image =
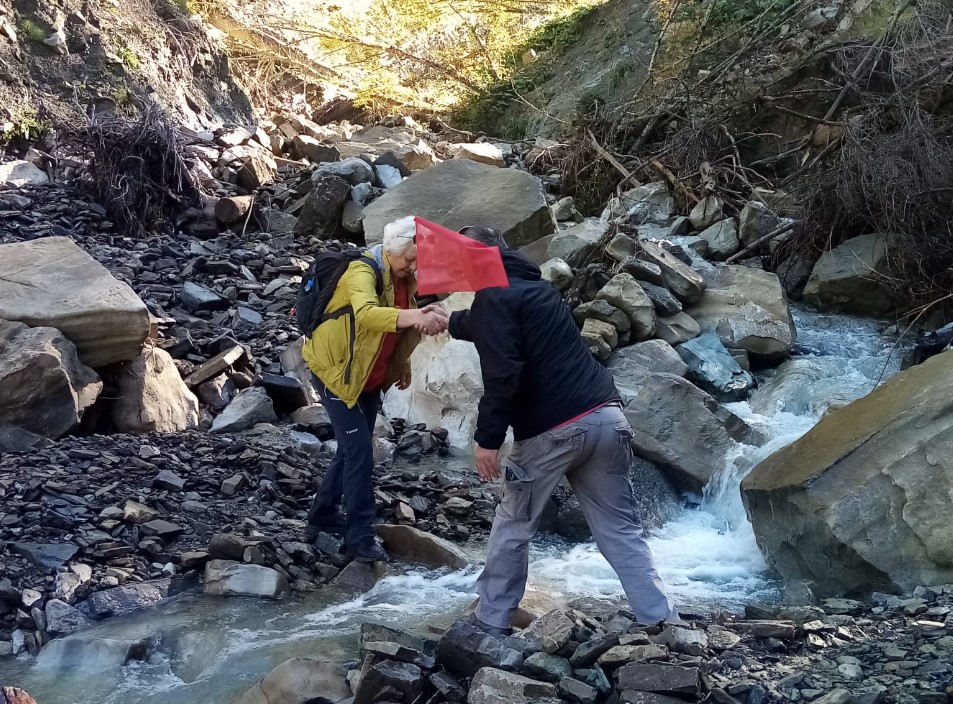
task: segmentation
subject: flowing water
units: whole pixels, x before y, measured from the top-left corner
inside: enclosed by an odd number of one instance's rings
[[[373,620],[406,627],[448,624],[473,601],[477,569],[456,573],[415,571],[384,579],[368,593],[357,598],[330,587],[275,603],[241,599],[207,599],[194,594],[131,616],[111,620],[76,636],[76,649],[53,645],[34,664],[24,661],[0,665],[2,684],[22,686],[44,704],[78,704],[96,700],[104,704],[143,704],[164,701],[169,697],[208,704],[232,704],[259,678],[290,656],[311,656],[343,661],[356,656],[358,630],[362,621]],[[686,509],[652,536],[649,540],[661,574],[678,605],[739,610],[746,601],[777,599],[780,591],[757,546],[741,502],[739,483],[761,459],[806,433],[826,411],[862,396],[898,370],[900,351],[879,333],[878,323],[797,309],[798,347],[796,356],[777,370],[759,376],[760,385],[747,402],[732,404],[730,409],[760,430],[768,440],[762,447],[737,446],[696,508]],[[611,569],[592,544],[571,546],[548,537],[532,547],[531,587],[562,597],[622,597],[622,588]],[[149,658],[120,667],[110,641],[128,642],[149,639]]]

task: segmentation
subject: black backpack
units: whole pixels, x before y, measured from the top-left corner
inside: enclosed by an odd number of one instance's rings
[[[360,260],[370,265],[376,274],[376,290],[379,298],[383,292],[383,276],[376,260],[358,248],[344,252],[325,251],[317,255],[299,285],[296,305],[294,311],[299,329],[306,337],[310,337],[322,322],[345,315],[353,315],[352,307],[347,305],[329,314],[324,313],[341,278],[351,263]],[[352,337],[354,333],[354,326],[352,321]]]

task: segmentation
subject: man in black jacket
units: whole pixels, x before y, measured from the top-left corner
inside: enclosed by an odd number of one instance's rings
[[[499,451],[511,426],[516,444],[506,461],[503,493],[490,534],[485,567],[479,579],[479,601],[474,624],[494,635],[508,634],[511,618],[524,594],[528,568],[528,545],[536,532],[545,506],[564,475],[576,494],[599,547],[620,578],[634,613],[643,623],[680,620],[666,593],[645,540],[629,479],[632,434],[611,374],[591,356],[565,302],[553,287],[541,279],[540,269],[518,252],[508,250],[500,234],[488,228],[469,227],[460,232],[482,243],[499,247],[510,287],[490,288],[477,292],[470,310],[452,313],[448,327],[452,337],[473,342],[480,356],[484,390],[480,403],[474,450],[478,474],[483,482],[500,478]]]

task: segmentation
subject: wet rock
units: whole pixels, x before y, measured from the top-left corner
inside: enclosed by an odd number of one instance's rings
[[[637,454],[669,470],[669,475],[678,488],[686,492],[700,493],[711,477],[721,458],[739,442],[757,444],[759,439],[740,418],[720,407],[714,398],[683,378],[668,374],[647,373],[641,377],[631,377],[635,384],[632,398],[625,407],[625,413],[634,433],[633,446]]]
[[[255,596],[275,599],[290,588],[284,576],[272,569],[260,565],[242,564],[226,560],[211,560],[206,564],[204,579],[205,583],[204,590],[205,594],[228,596]]]
[[[382,525],[376,526],[376,531],[385,548],[391,556],[433,568],[448,567],[455,570],[463,569],[470,565],[470,560],[460,548],[446,540],[407,525]]]
[[[78,609],[56,598],[47,601],[45,608],[45,613],[48,632],[52,635],[65,635],[89,626],[89,621]]]
[[[113,616],[126,614],[158,603],[169,596],[171,579],[162,579],[141,583],[121,586],[96,592],[90,595],[86,601],[89,616],[94,619],[102,619]]]
[[[237,704],[302,704],[306,702],[319,703],[323,701],[337,702],[347,698],[351,693],[340,664],[312,658],[297,657],[284,661],[244,694]]]
[[[491,667],[484,667],[474,674],[467,700],[468,704],[556,704],[556,688],[551,684],[542,682]]]
[[[335,577],[332,583],[336,586],[348,588],[360,592],[366,592],[373,588],[375,584],[387,574],[387,569],[385,563],[378,563],[370,564],[352,561]]]
[[[422,693],[424,684],[420,667],[410,663],[384,660],[378,662],[362,673],[361,678],[354,697],[354,704],[374,704],[382,692],[392,690],[401,702],[416,702]]]
[[[928,582],[953,580],[947,548],[950,544],[946,505],[936,487],[949,484],[949,469],[943,460],[951,451],[949,400],[953,395],[952,353],[941,354],[892,378],[869,395],[830,413],[802,438],[761,462],[742,484],[743,497],[759,543],[771,563],[784,577],[812,580],[815,592],[822,596],[862,590],[895,591]],[[843,556],[832,568],[829,555]]]
[[[238,393],[234,399],[229,405],[213,422],[211,432],[216,433],[232,433],[250,429],[257,423],[270,423],[277,420],[272,401],[263,387],[251,387]]]
[[[74,636],[51,641],[39,654],[36,661],[38,667],[56,670],[76,670],[88,673],[97,673],[117,669],[132,661],[144,660],[147,654],[149,642],[146,638],[135,640]]]
[[[56,329],[45,327],[28,327],[24,324],[0,319],[0,422],[36,435],[57,438],[77,426],[87,408],[92,405],[104,386],[94,371],[80,362],[75,347]]]
[[[462,621],[456,621],[446,632],[439,641],[437,649],[437,662],[442,665],[453,675],[460,677],[472,677],[482,668],[497,668],[513,671],[519,670],[524,661],[522,653],[507,646],[499,640]]]
[[[741,368],[716,335],[710,333],[706,333],[677,347],[677,352],[689,368],[689,376],[698,386],[719,400],[725,402],[740,401],[747,397],[754,384],[754,378]]]
[[[384,224],[410,213],[455,230],[475,222],[501,230],[511,246],[516,247],[532,242],[554,231],[554,222],[542,192],[542,184],[537,177],[516,169],[502,169],[466,160],[450,160],[414,175],[386,193],[366,208],[364,226],[367,244],[377,244],[382,240]]]
[[[584,542],[592,539],[591,530],[579,503],[574,495],[570,495],[559,503],[556,518],[556,533],[571,542]]]

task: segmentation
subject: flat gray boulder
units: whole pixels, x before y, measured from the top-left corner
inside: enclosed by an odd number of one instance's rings
[[[22,322],[33,327],[51,327],[59,330],[75,345],[81,362],[94,369],[116,362],[136,359],[150,330],[150,317],[145,305],[128,285],[116,279],[101,265],[66,237],[48,237],[34,240],[0,245],[0,318]]]
[[[804,436],[759,463],[742,483],[743,500],[765,559],[787,580],[807,580],[818,597],[881,591],[900,593],[922,585],[953,583],[953,523],[950,519],[950,488],[953,484],[953,353],[947,352],[898,374],[865,397],[829,413]]]
[[[364,230],[368,245],[381,243],[384,225],[399,218],[414,215],[455,230],[468,225],[481,225],[495,228],[503,232],[510,246],[517,247],[530,243],[553,232],[555,227],[551,213],[544,196],[540,179],[518,169],[503,169],[464,159],[452,159],[414,174],[373,202],[364,210]]]
[[[273,569],[259,565],[241,563],[225,560],[211,560],[206,564],[204,576],[204,592],[211,595],[234,596],[252,596],[275,599],[290,589],[285,577]]]
[[[896,306],[884,276],[886,270],[889,243],[884,235],[865,235],[847,240],[832,250],[822,254],[809,277],[803,295],[807,301],[822,310],[877,317],[890,313]]]
[[[234,433],[250,429],[259,423],[269,423],[276,422],[277,418],[272,401],[263,387],[250,387],[239,392],[220,415],[212,422],[211,433]]]

